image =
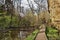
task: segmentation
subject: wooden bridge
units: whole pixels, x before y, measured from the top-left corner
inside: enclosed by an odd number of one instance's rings
[[[36,37],[35,40],[48,40],[45,33],[46,28],[44,24],[43,24],[39,27],[41,27],[39,32]]]

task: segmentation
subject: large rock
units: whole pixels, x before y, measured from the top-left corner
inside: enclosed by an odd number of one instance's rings
[[[60,29],[60,0],[48,0],[49,4],[49,7],[51,19],[53,24],[59,29]]]

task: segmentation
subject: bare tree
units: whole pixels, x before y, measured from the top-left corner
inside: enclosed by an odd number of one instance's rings
[[[46,9],[46,7],[45,6],[41,4],[44,0],[34,0],[34,1],[38,6],[37,5],[38,9],[38,13],[37,11],[38,15],[38,26],[39,24],[40,19],[39,16],[40,11],[41,13],[42,8],[45,9],[44,12]]]
[[[27,0],[29,6],[32,12],[33,13],[34,13],[34,9],[32,8],[34,8],[31,0],[31,4],[30,6],[29,0]],[[32,7],[31,8],[31,6],[32,6]]]
[[[36,6],[40,9],[38,9],[38,13],[42,10],[39,10],[43,8],[46,9],[46,7],[45,6],[41,4],[44,0],[34,0],[34,2],[39,6]]]
[[[5,0],[6,10],[7,8],[7,14],[10,14],[11,16],[10,27],[12,27],[12,19],[14,11],[13,12],[14,8],[13,3],[11,0]]]
[[[49,5],[49,0],[47,0],[48,6],[48,11],[50,14]]]
[[[32,14],[34,18],[34,12],[35,14],[34,10],[35,12],[34,7],[34,6],[32,2],[33,1],[28,0],[27,1],[29,6],[33,14]],[[33,21],[33,25],[34,27],[34,23]],[[30,1],[31,3],[28,2]],[[33,18],[33,20],[34,20],[34,19]]]
[[[19,19],[18,24],[18,28],[20,26],[21,16],[20,17],[21,9],[21,0],[20,1],[20,7],[18,5],[18,2],[17,5],[18,6],[17,8],[18,10],[18,7],[20,8],[20,14],[19,12],[18,14]]]

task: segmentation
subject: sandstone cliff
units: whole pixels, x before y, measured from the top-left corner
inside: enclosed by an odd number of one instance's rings
[[[52,22],[56,27],[57,28],[60,30],[60,0],[48,0],[50,13],[51,18]]]

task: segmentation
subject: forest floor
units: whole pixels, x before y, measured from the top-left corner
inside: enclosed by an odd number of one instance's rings
[[[40,26],[41,28],[35,40],[47,40],[47,38],[45,32],[45,25],[43,24]]]

